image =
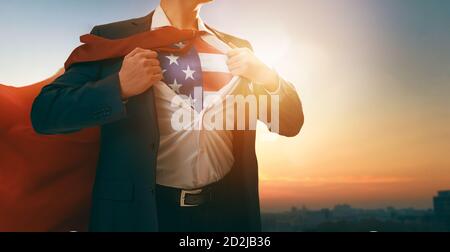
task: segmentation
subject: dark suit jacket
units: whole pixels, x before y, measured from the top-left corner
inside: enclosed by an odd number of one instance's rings
[[[101,147],[93,193],[93,202],[90,227],[90,231],[158,231],[155,195],[155,174],[159,141],[159,134],[153,89],[132,98],[125,105],[121,100],[118,74],[123,59],[112,59],[103,61],[77,64],[68,69],[65,74],[43,89],[34,102],[31,115],[34,128],[40,134],[64,134],[78,131],[84,128],[101,126]],[[229,214],[230,231],[261,231],[258,186],[258,168],[255,150],[255,131],[235,131],[233,144],[235,163],[229,176],[227,188],[228,201],[223,203]],[[282,81],[281,91],[284,95],[280,105],[280,134],[287,136],[295,136],[299,132],[303,122],[303,115],[299,97],[291,86]],[[151,29],[152,13],[145,17],[95,27],[91,33],[111,39],[119,39]],[[239,47],[251,47],[248,42],[214,30],[218,37],[226,42],[230,42]],[[240,83],[239,92],[245,95],[252,92],[246,83]],[[267,95],[267,91],[255,85],[253,91],[261,95]]]

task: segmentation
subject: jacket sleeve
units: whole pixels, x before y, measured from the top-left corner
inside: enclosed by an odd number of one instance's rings
[[[265,108],[258,106],[258,110],[265,109],[266,114],[265,118],[259,118],[259,120],[266,124],[271,132],[288,137],[293,137],[299,134],[304,122],[304,115],[301,100],[293,84],[285,80],[280,76],[278,74],[278,89],[274,92],[270,92],[260,85],[252,85],[253,94],[257,96],[258,104],[260,105],[259,99],[263,96],[267,102],[267,107]],[[278,116],[272,115],[272,101],[276,95],[278,102]],[[247,40],[243,45],[253,51],[253,48]],[[278,126],[274,127],[274,122]]]
[[[291,137],[298,135],[304,123],[304,117],[302,105],[300,98],[294,86],[279,76],[278,90],[274,92],[267,91],[264,87],[257,85],[253,86],[254,93],[260,98],[265,96],[267,101],[267,107],[265,108],[259,107],[259,109],[267,109],[266,113],[267,117],[262,121],[268,126],[270,131],[284,136]],[[278,114],[276,117],[272,112],[272,100],[278,101]],[[274,127],[274,122],[278,126]],[[277,99],[273,100],[276,95]]]
[[[65,73],[49,85],[45,86],[34,101],[31,112],[31,121],[35,131],[41,134],[62,134],[75,132],[85,128],[93,127],[110,123],[122,119],[126,117],[126,108],[121,99],[119,75],[116,73],[100,80],[101,66],[101,62],[89,62],[74,65],[68,69]],[[96,35],[100,35],[95,27],[91,33]]]

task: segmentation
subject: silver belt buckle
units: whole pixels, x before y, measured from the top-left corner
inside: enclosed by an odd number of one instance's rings
[[[180,206],[183,207],[195,207],[199,205],[190,205],[186,204],[185,199],[187,194],[198,194],[202,193],[203,190],[202,189],[199,189],[195,190],[181,190],[180,202]]]

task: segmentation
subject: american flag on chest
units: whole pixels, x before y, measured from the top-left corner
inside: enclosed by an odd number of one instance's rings
[[[183,55],[175,54],[159,53],[159,59],[163,72],[164,82],[176,93],[184,97],[188,102],[197,112],[201,112],[205,106],[204,101],[207,96],[216,94],[220,89],[230,82],[233,77],[226,66],[227,56],[222,52],[199,37],[198,37],[189,51]],[[180,48],[186,45],[182,42],[173,45]]]

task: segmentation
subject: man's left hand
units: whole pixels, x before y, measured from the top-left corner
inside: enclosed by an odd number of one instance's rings
[[[275,91],[278,87],[278,74],[272,69],[259,60],[250,49],[246,48],[235,48],[237,49],[232,49],[227,53],[228,59],[227,64],[230,71],[233,75],[243,77],[248,79],[254,83],[264,86],[268,91]]]

